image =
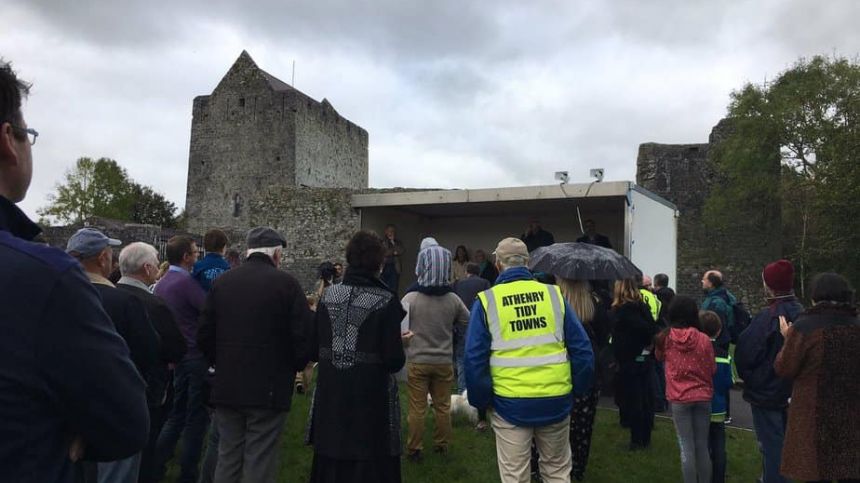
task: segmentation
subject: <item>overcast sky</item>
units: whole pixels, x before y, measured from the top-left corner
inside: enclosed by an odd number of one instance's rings
[[[23,208],[32,216],[79,156],[115,158],[136,181],[150,185],[180,206],[184,205],[193,96],[210,93],[244,48],[264,70],[290,83],[292,62],[296,62],[295,87],[318,100],[326,97],[341,114],[369,131],[370,181],[373,187],[395,186],[469,188],[553,183],[553,171],[570,170],[571,181],[587,181],[589,167],[605,167],[607,180],[634,180],[638,144],[645,142],[682,143],[706,141],[712,126],[724,115],[731,91],[750,81],[758,83],[777,75],[800,57],[831,53],[855,58],[860,50],[860,2],[851,0],[661,1],[622,0],[515,2],[495,0],[443,1],[392,0],[287,2],[282,0],[228,1],[4,0],[1,7],[0,53],[34,87],[24,109],[27,122],[41,133],[34,150],[35,175]]]

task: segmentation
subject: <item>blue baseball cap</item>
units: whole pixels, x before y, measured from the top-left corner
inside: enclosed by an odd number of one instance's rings
[[[82,228],[71,236],[67,244],[66,252],[74,255],[80,258],[88,258],[98,254],[109,246],[119,246],[123,243],[119,240],[110,238],[97,229],[91,228]]]

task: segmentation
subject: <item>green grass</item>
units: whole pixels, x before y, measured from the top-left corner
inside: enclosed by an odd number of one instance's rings
[[[652,437],[652,446],[647,450],[630,453],[626,449],[630,434],[618,425],[616,411],[600,408],[595,425],[591,453],[585,481],[595,483],[663,482],[676,483],[681,480],[679,454],[673,425],[669,420],[658,418]],[[423,462],[416,464],[404,461],[402,465],[404,482],[486,483],[499,481],[496,463],[495,443],[492,431],[477,433],[467,421],[455,419],[453,439],[448,457],[442,457],[426,450]],[[279,474],[279,482],[292,483],[307,482],[313,454],[311,447],[303,445],[308,406],[308,396],[295,395],[282,438]],[[727,432],[728,471],[727,481],[748,483],[755,480],[759,473],[759,455],[752,432],[729,428]],[[432,448],[433,414],[430,410],[425,431],[425,448]],[[165,482],[175,481],[178,468],[172,463]],[[404,387],[400,387],[405,431],[406,403]]]

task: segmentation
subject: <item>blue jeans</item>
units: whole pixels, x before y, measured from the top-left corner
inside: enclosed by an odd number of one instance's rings
[[[762,453],[763,466],[762,473],[762,483],[789,483],[787,479],[780,475],[781,456],[787,419],[786,409],[771,409],[763,408],[752,405],[753,423],[760,452]]]
[[[454,361],[456,370],[457,382],[457,393],[462,394],[466,389],[466,384],[464,364],[464,341],[459,340],[455,340],[454,355]],[[462,334],[458,337],[464,338],[465,334]]]
[[[138,479],[141,461],[141,452],[122,460],[107,462],[99,462],[97,465],[97,479],[98,483],[137,483]]]
[[[156,453],[159,461],[159,480],[163,478],[165,464],[170,460],[181,435],[183,440],[180,458],[180,483],[196,483],[198,478],[198,467],[203,440],[208,426],[209,418],[204,403],[204,380],[208,366],[202,357],[192,357],[184,360],[177,366],[174,375],[174,384],[175,392],[173,409],[158,438]]]
[[[212,422],[209,427],[208,442],[202,465],[199,483],[213,483],[218,460],[218,452],[220,436],[213,412]]]

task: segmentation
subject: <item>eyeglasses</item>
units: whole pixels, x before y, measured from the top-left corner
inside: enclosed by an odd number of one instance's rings
[[[28,136],[28,140],[31,146],[35,144],[39,134],[35,129],[29,128],[22,128],[13,124],[9,121],[4,121],[9,123],[11,128],[15,131],[20,133],[24,133]]]

